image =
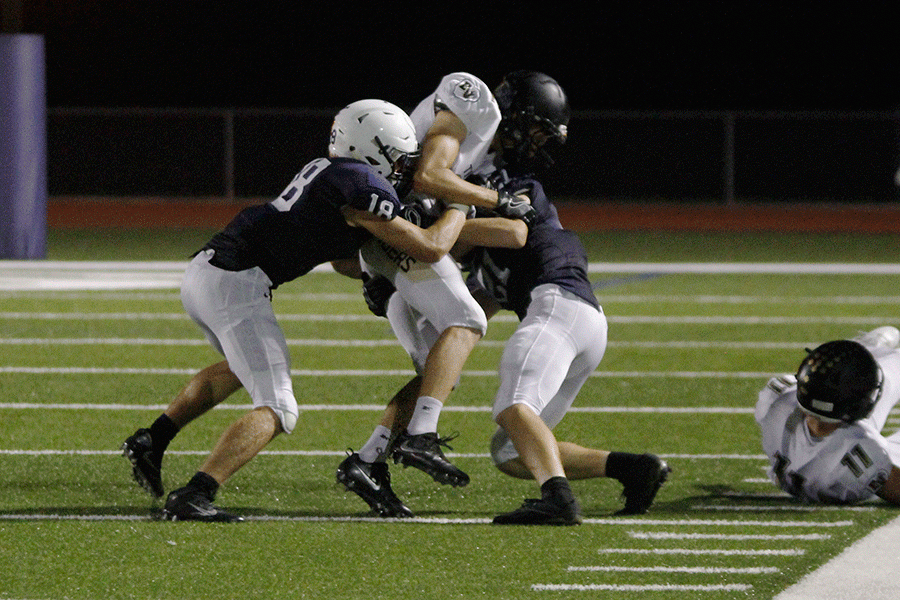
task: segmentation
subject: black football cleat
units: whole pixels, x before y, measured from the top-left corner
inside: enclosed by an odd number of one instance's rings
[[[431,476],[436,482],[457,487],[466,486],[470,481],[469,476],[449,462],[441,450],[442,445],[452,449],[447,442],[457,437],[440,438],[437,433],[428,433],[416,435],[410,435],[405,432],[399,435],[393,448],[392,455],[395,463],[401,463],[405,467],[411,466],[423,471]]]
[[[170,493],[167,499],[162,512],[162,519],[172,521],[226,522],[231,523],[244,521],[242,517],[227,512],[213,505],[211,497],[194,488],[184,487]]]
[[[672,470],[665,461],[652,454],[643,454],[640,458],[640,463],[629,475],[627,482],[625,482],[622,494],[625,500],[625,507],[614,514],[618,515],[636,515],[646,513],[652,504],[659,490],[668,477]]]
[[[346,489],[355,493],[367,503],[372,510],[382,517],[389,518],[406,518],[414,516],[413,512],[396,496],[391,487],[388,465],[383,462],[368,463],[361,460],[358,453],[353,452],[337,468],[336,478]]]
[[[514,511],[496,516],[492,522],[497,525],[578,525],[582,523],[582,518],[577,501],[560,504],[543,499],[526,499],[523,505]]]
[[[127,438],[121,447],[124,456],[131,462],[133,477],[137,483],[155,498],[161,498],[164,494],[164,489],[161,477],[161,465],[162,455],[154,453],[152,440],[149,429],[138,429],[133,435]]]

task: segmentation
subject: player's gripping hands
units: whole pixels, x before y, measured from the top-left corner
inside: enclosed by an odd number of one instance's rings
[[[522,196],[517,196],[502,190],[498,190],[498,203],[494,211],[502,217],[514,219],[521,219],[530,229],[533,225],[536,218],[536,212],[528,199]]]

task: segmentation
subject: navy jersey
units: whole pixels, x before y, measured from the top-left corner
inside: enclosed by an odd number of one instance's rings
[[[264,271],[275,287],[305,274],[320,264],[339,259],[356,257],[360,246],[372,236],[363,228],[348,225],[340,209],[347,206],[370,212],[387,220],[393,219],[399,212],[401,205],[391,184],[363,163],[352,159],[336,158],[320,158],[307,164],[277,198],[269,203],[244,209],[220,232],[215,235],[203,248],[216,250],[210,264],[233,272],[259,266]]]
[[[525,245],[522,249],[488,248],[478,248],[474,257],[470,276],[489,292],[503,308],[514,311],[520,319],[524,318],[531,300],[531,291],[539,285],[552,283],[577,295],[595,307],[599,306],[587,276],[587,254],[576,233],[562,228],[555,208],[546,196],[540,183],[532,178],[518,178],[504,185],[505,190],[515,194],[523,194],[530,197],[537,214],[535,224],[530,231]]]

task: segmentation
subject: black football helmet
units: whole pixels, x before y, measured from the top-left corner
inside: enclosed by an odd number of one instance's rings
[[[870,352],[858,342],[847,340],[840,340],[825,343],[811,351],[800,365],[797,375],[797,398],[801,407],[808,413],[827,422],[837,422],[852,423],[868,416],[881,395],[883,376],[879,366]]]
[[[555,146],[564,144],[567,137],[567,127],[570,116],[570,109],[566,95],[561,87],[553,78],[538,72],[522,70],[508,73],[494,91],[494,95],[500,107],[502,118],[498,131],[502,148],[502,166],[515,174],[522,174],[549,167],[554,163],[551,154]]]

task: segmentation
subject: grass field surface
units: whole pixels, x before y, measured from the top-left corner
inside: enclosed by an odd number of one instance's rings
[[[219,359],[184,313],[175,288],[179,264],[209,236],[210,231],[50,231],[50,261],[171,261],[166,269],[141,271],[142,286],[120,288],[101,263],[83,267],[77,278],[59,276],[59,266],[0,264],[0,599],[185,599],[710,598],[772,598],[873,530],[897,517],[899,510],[877,503],[845,508],[804,506],[783,495],[764,476],[765,463],[752,413],[757,393],[771,375],[794,371],[807,346],[900,321],[900,275],[896,235],[583,233],[594,267],[590,276],[610,324],[607,355],[556,432],[559,438],[603,449],[658,453],[675,469],[648,515],[624,518],[612,516],[621,506],[619,483],[603,480],[573,482],[586,522],[575,528],[495,527],[489,520],[537,494],[534,483],[510,479],[494,469],[487,454],[496,371],[504,341],[517,325],[512,313],[498,314],[467,363],[461,383],[441,415],[441,433],[460,432],[449,455],[473,480],[465,489],[442,488],[414,469],[392,468],[394,489],[418,517],[402,521],[374,519],[360,499],[335,485],[334,470],[348,450],[365,442],[385,402],[412,375],[411,364],[384,321],[368,313],[357,282],[321,271],[277,289],[273,301],[292,351],[295,392],[302,409],[294,434],[280,437],[222,488],[216,502],[248,519],[233,525],[160,522],[151,517],[159,507],[133,481],[118,446],[136,429],[151,423],[193,372]],[[163,463],[167,491],[187,482],[224,428],[250,406],[243,390],[178,435]],[[690,272],[624,264],[704,263]]]

